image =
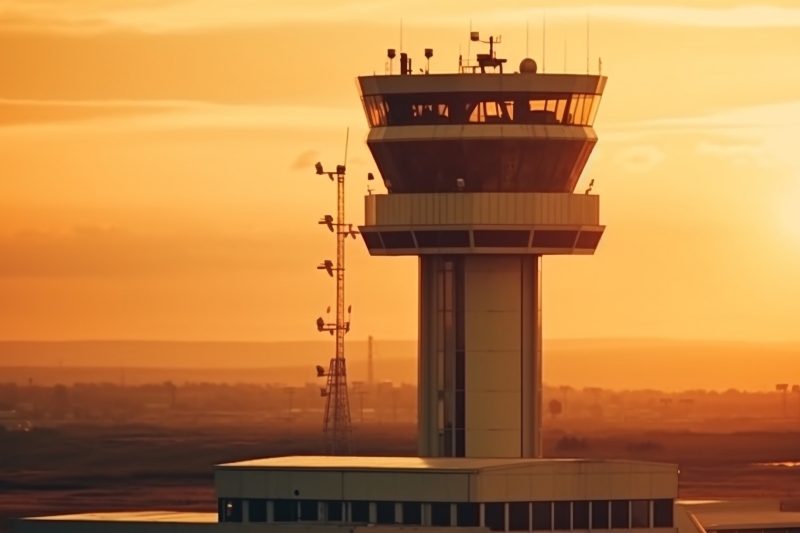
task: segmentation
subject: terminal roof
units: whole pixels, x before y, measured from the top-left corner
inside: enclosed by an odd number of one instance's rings
[[[676,465],[631,461],[610,461],[583,459],[550,459],[500,458],[459,458],[381,457],[334,456],[288,456],[256,459],[218,465],[217,468],[228,469],[242,468],[246,469],[305,470],[374,470],[395,471],[399,470],[428,471],[467,471],[474,472],[492,469],[499,469],[529,466],[540,466],[572,464],[595,464],[604,463],[621,465],[634,465],[672,468]]]

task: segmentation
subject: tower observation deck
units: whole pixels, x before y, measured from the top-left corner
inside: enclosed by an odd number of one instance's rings
[[[420,456],[541,457],[542,365],[542,256],[550,254],[593,255],[605,228],[599,221],[599,196],[572,193],[598,138],[592,127],[606,82],[602,75],[538,74],[534,60],[523,59],[518,73],[504,73],[493,52],[478,55],[479,67],[462,67],[457,74],[411,74],[410,61],[403,53],[399,74],[358,77],[358,84],[370,129],[367,142],[389,194],[366,196],[365,225],[359,228],[371,255],[415,255],[419,257],[419,353],[418,452]]]

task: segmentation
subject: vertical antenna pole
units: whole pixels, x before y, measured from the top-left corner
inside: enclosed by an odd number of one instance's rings
[[[349,126],[346,130],[346,141],[345,145],[344,158],[343,164],[346,168],[348,151],[349,141]]]
[[[590,16],[587,10],[586,29],[586,62],[587,76],[590,72],[589,64],[590,60]]]
[[[546,56],[545,52],[546,36],[546,11],[547,10],[543,9],[542,14],[542,69],[542,73],[545,73],[546,65]]]
[[[470,50],[471,46],[472,34],[472,19],[470,19],[470,24],[469,28],[470,34],[468,42],[467,53],[467,65],[469,65],[471,60]]]
[[[565,38],[564,49],[564,73],[568,72],[567,71],[567,41]]]
[[[530,57],[529,46],[529,21],[526,21],[526,57]]]
[[[400,26],[400,52],[404,51],[403,50],[403,20],[401,17]]]

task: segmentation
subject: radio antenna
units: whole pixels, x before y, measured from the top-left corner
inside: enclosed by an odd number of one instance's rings
[[[587,76],[590,72],[589,64],[590,60],[590,15],[587,10],[586,23],[586,62]]]
[[[545,52],[546,36],[546,11],[543,7],[542,16],[542,73],[545,73],[546,56]]]
[[[400,52],[404,51],[403,50],[403,20],[401,17],[400,26]]]
[[[344,154],[344,160],[343,164],[346,168],[348,151],[349,141],[349,126],[346,130],[346,138]]]
[[[530,57],[529,46],[529,21],[526,21],[526,57]]]
[[[564,44],[564,73],[568,72],[567,71],[567,39],[565,39]]]

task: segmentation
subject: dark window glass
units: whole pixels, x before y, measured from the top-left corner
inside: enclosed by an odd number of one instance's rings
[[[381,232],[381,237],[386,249],[397,249],[416,248],[412,235],[410,231],[387,231],[385,232]]]
[[[350,503],[351,509],[351,519],[353,523],[369,523],[370,519],[369,514],[369,502],[359,501],[355,501]]]
[[[420,503],[416,502],[404,502],[402,505],[402,523],[406,525],[422,525],[422,507]]]
[[[219,497],[218,502],[218,522],[224,522],[225,512],[225,499]]]
[[[318,508],[319,510],[318,502],[314,500],[315,501],[302,500],[304,501],[300,501],[300,520],[305,521],[318,521]]]
[[[465,394],[463,390],[456,390],[455,395],[455,428],[465,428]]]
[[[379,524],[395,524],[395,502],[376,502],[376,522]]]
[[[598,245],[603,233],[602,231],[582,231],[579,236],[576,244],[576,248],[583,249],[595,249]]]
[[[551,502],[534,502],[532,506],[533,510],[532,522],[533,530],[552,530],[552,509]]]
[[[553,230],[535,230],[533,236],[532,247],[539,248],[572,248],[578,233],[577,231]]]
[[[589,501],[574,501],[572,504],[572,529],[590,529],[590,516]]]
[[[615,500],[611,502],[611,527],[615,529],[630,528],[629,513],[629,500]]]
[[[650,500],[631,500],[631,528],[650,528]]]
[[[486,503],[484,506],[484,525],[492,531],[505,531],[505,504],[501,503]]]
[[[528,247],[530,231],[524,230],[475,230],[473,233],[474,245],[477,247]]]
[[[327,502],[326,509],[326,517],[328,521],[334,521],[339,522],[343,521],[343,503],[340,501],[331,501]]]
[[[465,435],[465,429],[455,429],[455,457],[465,457],[465,444],[466,440]]]
[[[457,526],[462,527],[476,527],[480,526],[479,504],[475,503],[459,503],[456,505],[457,513]]]
[[[450,503],[431,503],[431,526],[451,526],[450,513]]]
[[[267,501],[262,499],[250,499],[248,502],[248,518],[249,522],[267,522]]]
[[[381,241],[380,236],[378,232],[362,232],[362,237],[367,247],[371,249],[381,249],[384,247]]]
[[[225,498],[227,499],[220,499],[220,513],[222,522],[242,522],[243,518],[243,507],[241,499]]]
[[[591,529],[608,529],[610,524],[609,517],[609,502],[605,500],[599,501],[591,501]]]
[[[529,519],[530,513],[529,504],[526,502],[512,502],[508,504],[509,524],[509,531],[529,531]]]
[[[669,499],[659,499],[653,501],[653,527],[658,528],[673,528],[673,500]]]
[[[458,247],[469,247],[470,243],[469,232],[465,230],[452,230],[450,231],[415,231],[414,235],[420,248]]]
[[[273,504],[274,520],[276,522],[289,522],[297,520],[296,501],[292,500],[275,500]]]
[[[571,515],[570,502],[558,501],[553,504],[553,525],[555,530],[567,530],[571,529]]]

